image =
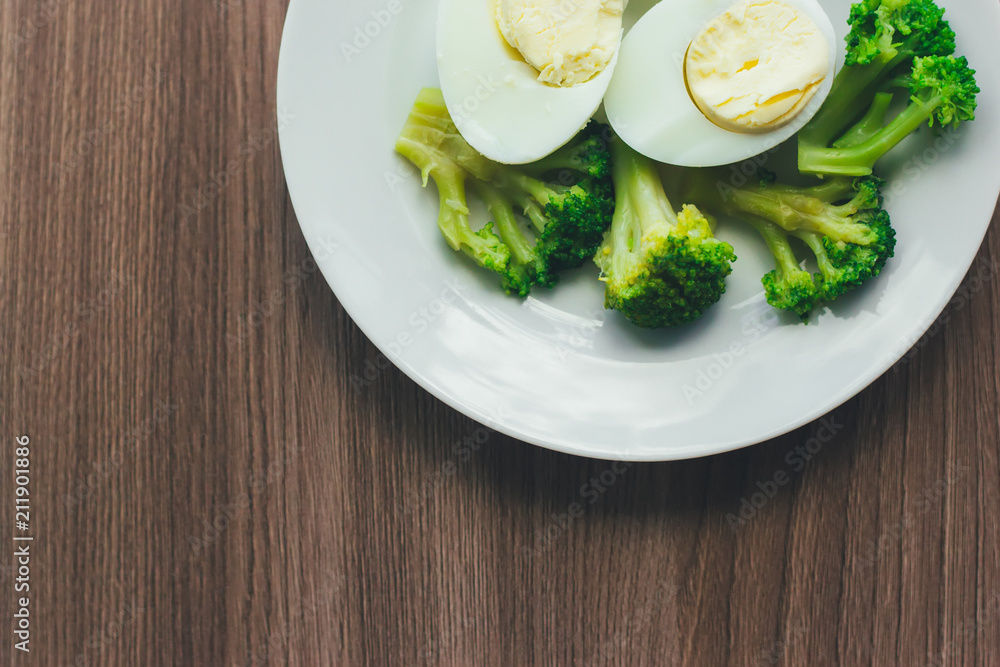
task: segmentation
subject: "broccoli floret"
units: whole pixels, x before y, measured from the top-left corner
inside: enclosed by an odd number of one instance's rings
[[[819,301],[819,290],[810,273],[801,268],[789,240],[788,234],[780,227],[763,219],[747,215],[744,220],[759,232],[775,258],[776,268],[763,277],[762,281],[768,303],[776,308],[793,312],[806,319]]]
[[[572,182],[578,178],[578,174],[586,174],[610,186],[611,168],[611,160],[608,144],[611,139],[611,129],[601,123],[591,122],[574,141],[539,161],[527,166],[528,172],[535,176],[554,175],[557,182],[568,180]]]
[[[610,224],[614,208],[613,192],[610,186],[587,178],[569,187],[544,181],[528,175],[521,169],[494,163],[478,155],[461,159],[459,163],[480,180],[493,188],[496,195],[504,198],[509,208],[517,207],[535,228],[536,240],[534,248],[537,261],[536,283],[546,286],[553,286],[559,272],[580,267],[593,256]]]
[[[830,94],[817,114],[799,134],[811,145],[829,145],[864,112],[873,96],[886,80],[915,57],[952,55],[955,49],[955,34],[943,16],[945,11],[930,0],[863,0],[852,6],[849,21],[851,28],[847,38],[846,66],[836,75]]]
[[[830,302],[880,274],[888,260],[894,255],[895,243],[895,232],[891,225],[888,213],[883,210],[863,213],[874,233],[874,240],[866,244],[836,242],[817,233],[800,231],[795,234],[808,246],[815,256],[820,272],[817,276],[820,300]]]
[[[944,19],[944,9],[937,6],[933,0],[864,0],[852,5],[848,22],[851,28],[846,38],[847,44],[846,66],[878,64],[889,69],[914,56],[951,55],[956,50],[955,33]]]
[[[873,176],[852,178],[836,177],[811,187],[798,187],[774,183],[773,175],[767,174],[760,183],[737,188],[726,183],[727,173],[715,170],[688,170],[684,191],[687,198],[707,210],[720,212],[749,224],[761,234],[775,258],[777,269],[763,278],[767,301],[777,308],[792,311],[805,318],[819,303],[832,301],[878,275],[894,253],[896,239],[888,214],[882,207],[881,189],[883,181]],[[789,241],[790,236],[798,238],[813,252],[819,271],[812,277],[802,268]]]
[[[908,80],[910,100],[906,108],[887,124],[881,126],[888,108],[888,101],[884,95],[876,95],[866,115],[833,146],[812,143],[808,138],[799,137],[799,169],[807,173],[859,176],[871,174],[875,163],[884,155],[922,125],[956,126],[962,122],[974,119],[979,89],[975,80],[975,74],[964,57],[942,56],[929,56],[914,59]]]
[[[606,286],[606,308],[617,310],[633,323],[646,329],[679,326],[696,320],[723,296],[735,257],[732,246],[715,238],[708,220],[693,206],[684,206],[679,214],[675,212],[666,195],[659,175],[652,161],[638,154],[618,139],[611,139],[613,178],[617,201],[612,224],[595,258]]]
[[[510,259],[510,250],[493,231],[493,224],[488,224],[476,232],[470,225],[466,194],[467,172],[437,148],[409,138],[407,134],[417,128],[422,121],[415,108],[404,134],[397,141],[396,150],[416,165],[422,172],[423,182],[426,187],[429,177],[434,180],[438,188],[440,201],[438,225],[446,241],[454,250],[465,252],[481,266],[505,276]]]
[[[494,162],[477,153],[462,137],[450,117],[440,90],[426,89],[420,93],[395,149],[421,169],[426,186],[428,175],[437,182],[441,198],[439,225],[451,248],[469,253],[480,265],[498,272],[508,293],[527,297],[533,285],[554,286],[560,271],[580,267],[593,256],[611,222],[615,202],[609,172],[610,151],[594,141],[604,126],[591,127],[549,159],[549,165],[510,166]],[[465,187],[466,181],[483,199],[494,221],[476,234],[470,226]],[[518,212],[535,228],[536,238],[531,241],[523,230]],[[544,180],[553,169],[559,169],[560,183]],[[483,245],[495,248],[496,257],[484,256]]]
[[[727,185],[725,172],[713,170],[696,170],[688,197],[698,205],[712,211],[717,210],[732,216],[754,215],[769,221],[790,232],[805,231],[817,232],[838,242],[865,244],[875,241],[875,235],[863,213],[880,208],[882,180],[873,176],[857,178],[834,178],[814,187],[799,187],[780,184],[748,184],[738,188]]]
[[[510,260],[502,276],[502,284],[507,293],[526,297],[534,284],[547,284],[549,278],[546,274],[545,264],[539,260],[534,246],[521,230],[514,208],[508,199],[497,189],[484,182],[477,181],[474,186],[482,198],[495,224],[499,236],[510,251]]]

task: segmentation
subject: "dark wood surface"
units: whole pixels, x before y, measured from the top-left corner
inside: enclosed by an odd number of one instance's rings
[[[0,540],[0,665],[1000,665],[1000,326],[1000,235],[994,227],[957,302],[911,356],[827,419],[764,445],[705,460],[623,468],[543,451],[486,430],[446,407],[391,367],[362,389],[348,382],[378,356],[315,271],[289,202],[274,135],[276,62],[286,2],[8,1],[0,2],[0,340],[0,435]],[[21,434],[31,438],[30,655],[14,651],[14,441]],[[602,477],[615,482],[591,505],[580,487]],[[729,525],[745,499],[760,505],[743,525]],[[467,461],[452,452],[466,438],[484,443]],[[562,517],[576,501],[586,508],[579,518]],[[790,475],[781,487],[767,484],[780,471]]]

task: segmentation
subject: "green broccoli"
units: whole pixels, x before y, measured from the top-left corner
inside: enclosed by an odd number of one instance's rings
[[[567,146],[537,165],[515,166],[499,164],[480,155],[461,136],[450,117],[440,90],[427,88],[420,93],[396,145],[396,150],[420,168],[426,185],[428,177],[433,178],[440,192],[439,226],[449,245],[470,255],[478,264],[499,274],[505,291],[525,298],[534,285],[554,286],[560,271],[580,267],[593,256],[611,222],[614,206],[607,147],[595,139],[604,129],[589,127]],[[484,199],[493,220],[476,233],[470,224],[465,183]],[[534,227],[536,239],[528,239],[517,213],[521,213]],[[559,183],[544,179],[553,171],[559,171]]]
[[[907,107],[887,124],[883,124],[891,99],[884,93],[875,94],[867,113],[837,141],[831,146],[824,143],[813,143],[812,137],[803,133],[799,139],[799,169],[804,173],[861,176],[871,174],[876,162],[915,130],[926,123],[932,126],[936,123],[943,127],[956,126],[975,117],[976,99],[979,90],[975,80],[975,74],[964,57],[942,56],[929,56],[914,59],[908,82],[910,97]]]
[[[595,122],[588,125],[574,141],[539,161],[525,166],[528,173],[539,176],[557,173],[562,180],[575,178],[577,173],[584,173],[600,180],[596,182],[610,186],[611,168],[611,158],[608,147],[612,134],[608,126]]]
[[[761,234],[775,258],[777,268],[762,279],[768,302],[776,308],[792,311],[804,318],[820,303],[833,301],[848,291],[877,276],[895,252],[895,234],[888,215],[882,208],[881,179],[872,176],[852,178],[836,177],[811,187],[797,187],[774,183],[773,175],[765,171],[760,183],[736,188],[727,183],[728,174],[721,170],[687,170],[684,188],[686,198],[708,210],[725,214],[749,224]],[[819,272],[812,276],[802,269],[789,240],[790,236],[800,239],[813,254]]]
[[[606,307],[620,312],[633,323],[644,328],[675,327],[694,321],[721,298],[736,258],[730,245],[715,238],[708,220],[693,206],[684,206],[680,214],[676,213],[665,194],[662,182],[653,162],[637,153],[616,138],[611,140],[612,169],[617,201],[612,224],[595,258],[605,284]]]
[[[807,270],[802,269],[789,240],[789,234],[778,226],[761,218],[752,215],[741,218],[759,232],[775,259],[776,268],[762,278],[768,303],[776,308],[793,312],[805,319],[810,314],[820,300],[819,289],[811,274]]]
[[[847,38],[846,66],[837,74],[830,93],[817,114],[799,134],[803,146],[828,146],[848,128],[864,111],[877,91],[901,68],[905,68],[915,57],[952,55],[955,49],[955,34],[943,17],[944,11],[931,0],[862,0],[851,7],[849,22],[851,28]]]
[[[872,72],[855,72],[846,76],[877,77],[877,72],[890,71],[910,58],[934,55],[945,56],[953,54],[956,47],[955,34],[944,17],[945,10],[937,5],[933,0],[862,0],[851,7],[848,23],[851,28],[847,37],[847,49],[846,64],[851,67],[875,65]]]

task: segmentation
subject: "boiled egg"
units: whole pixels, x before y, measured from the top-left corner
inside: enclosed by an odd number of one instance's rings
[[[441,87],[450,114],[463,137],[481,154],[500,163],[521,164],[537,161],[569,142],[588,122],[600,106],[616,68],[621,41],[624,0],[440,0],[437,33],[437,59]]]
[[[628,34],[621,47],[616,71],[604,101],[608,119],[619,137],[637,151],[660,162],[689,167],[705,167],[733,163],[764,153],[793,136],[816,114],[832,87],[836,57],[836,36],[829,18],[815,0],[664,0],[644,15]]]

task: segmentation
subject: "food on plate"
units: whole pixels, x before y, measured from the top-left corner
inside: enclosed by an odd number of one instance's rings
[[[950,127],[974,119],[979,88],[966,58],[955,56],[955,35],[934,0],[862,0],[851,7],[845,67],[834,77],[833,28],[815,0],[664,0],[645,14],[619,47],[622,0],[581,0],[568,4],[551,0],[441,0],[438,55],[443,90],[422,90],[395,147],[440,190],[439,226],[448,244],[499,275],[507,293],[525,298],[535,285],[553,287],[561,271],[583,266],[591,257],[599,268],[606,306],[644,328],[676,327],[697,320],[722,298],[736,255],[731,245],[715,236],[715,214],[723,232],[734,220],[758,231],[777,267],[761,279],[768,304],[803,317],[877,277],[895,253],[896,235],[880,194],[884,181],[872,174],[880,159],[923,125]],[[798,132],[798,169],[811,183],[784,185],[756,159],[757,182],[736,184],[727,169],[707,169],[763,154]],[[489,219],[484,226],[471,224],[467,187],[485,204]],[[607,88],[606,113],[616,131],[590,120]],[[664,190],[663,173],[687,204],[677,212]]]
[[[621,312],[632,323],[645,328],[658,328],[679,326],[696,320],[721,298],[736,258],[730,245],[715,238],[709,222],[695,206],[685,205],[678,214],[668,199],[655,163],[614,138],[611,142],[613,176],[617,202],[611,227],[595,257],[605,284],[605,307]]]
[[[729,174],[717,170],[693,169],[685,173],[683,190],[686,197],[708,211],[725,214],[750,225],[761,234],[776,261],[776,269],[763,277],[763,283],[768,302],[776,308],[791,311],[805,318],[821,303],[831,302],[880,274],[886,263],[894,254],[896,239],[888,213],[882,208],[881,179],[872,176],[855,178],[835,177],[813,186],[799,187],[776,184],[773,174],[765,171],[761,182],[740,187],[729,186]],[[812,260],[820,271],[813,275],[801,268],[800,260],[789,242],[790,237],[798,238],[812,254]]]
[[[622,0],[499,0],[441,0],[438,17],[437,56],[440,83],[450,115],[466,141],[484,156],[499,163],[522,164],[537,161],[569,142],[583,129],[600,106],[615,69],[621,35]]]
[[[519,52],[526,62],[538,71],[538,80],[544,83],[568,87],[588,81],[608,67],[617,49],[621,37],[624,0],[496,0],[496,20],[501,33],[508,44]]]
[[[833,84],[836,56],[835,33],[829,18],[815,0],[663,0],[643,16],[623,40],[614,77],[604,100],[607,116],[616,133],[635,150],[658,161],[681,166],[704,167],[733,163],[765,152],[791,137],[816,113]]]
[[[954,57],[955,34],[943,17],[944,11],[930,0],[866,0],[852,7],[846,65],[838,75],[826,105],[799,136],[799,169],[804,173],[858,175],[870,174],[876,161],[922,125],[956,126],[975,117],[977,86],[974,72],[964,57]],[[906,109],[889,122],[885,121],[894,90],[902,89],[909,100]]]
[[[831,65],[829,41],[816,23],[804,12],[791,5],[775,0],[749,0],[735,5],[713,20],[690,44],[684,63],[684,76],[693,101],[710,120],[724,129],[737,132],[765,132],[782,127],[796,118],[826,79]]]
[[[426,89],[420,93],[396,145],[396,150],[420,169],[426,186],[428,176],[436,182],[440,198],[439,227],[451,248],[467,253],[481,266],[499,274],[506,292],[526,297],[534,285],[553,286],[562,270],[580,267],[593,256],[611,221],[615,201],[610,179],[610,160],[605,140],[600,136],[604,126],[595,124],[568,145],[530,168],[503,165],[483,157],[464,140],[449,116],[440,90]],[[492,220],[477,231],[471,224],[466,189],[467,185],[484,200]],[[525,234],[519,214],[533,227],[534,239]],[[545,179],[554,172],[559,182]]]
[[[965,121],[974,119],[979,89],[975,80],[975,71],[970,68],[965,57],[941,56],[914,58],[910,72],[894,80],[890,85],[904,87],[909,97],[906,108],[886,124],[885,119],[892,100],[891,92],[875,93],[868,110],[858,123],[830,145],[817,140],[818,135],[827,133],[817,125],[817,135],[799,137],[799,169],[804,173],[854,175],[870,175],[877,161],[922,125],[936,123],[942,127],[956,126]]]
[[[845,65],[836,76],[832,91],[820,110],[799,134],[799,169],[805,172],[822,173],[826,167],[819,163],[828,148],[854,143],[866,135],[870,135],[888,95],[896,85],[898,70],[908,68],[916,57],[950,56],[956,50],[955,33],[944,18],[944,10],[931,0],[863,0],[851,6]],[[864,113],[864,117],[853,132],[849,129]]]

